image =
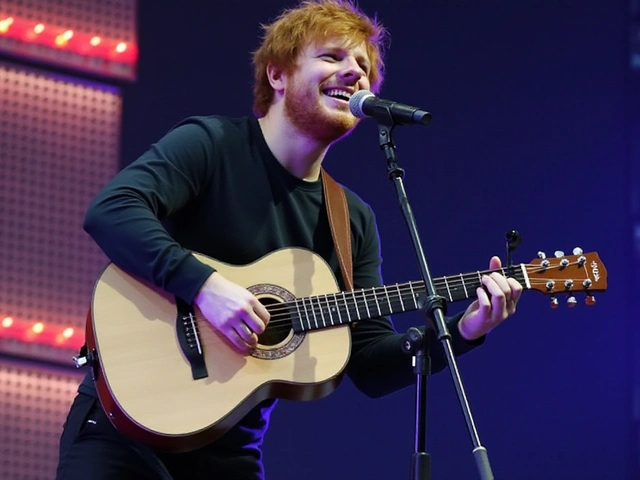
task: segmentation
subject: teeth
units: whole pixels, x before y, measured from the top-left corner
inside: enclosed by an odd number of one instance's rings
[[[350,99],[350,98],[352,94],[349,92],[339,89],[330,89],[325,91],[325,94],[329,96],[334,97]]]

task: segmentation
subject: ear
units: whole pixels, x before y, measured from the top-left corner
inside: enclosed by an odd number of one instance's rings
[[[271,63],[269,63],[266,68],[266,74],[268,79],[271,86],[275,92],[282,92],[286,86],[287,76],[283,69],[277,67]]]

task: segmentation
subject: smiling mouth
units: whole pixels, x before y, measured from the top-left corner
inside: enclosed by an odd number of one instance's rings
[[[332,98],[344,101],[345,102],[349,102],[351,95],[351,93],[338,89],[330,89],[323,91],[323,94]]]

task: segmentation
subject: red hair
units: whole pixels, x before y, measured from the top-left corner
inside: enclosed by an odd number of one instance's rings
[[[307,0],[300,3],[298,7],[285,10],[272,24],[262,25],[264,32],[262,44],[253,54],[254,74],[254,112],[259,116],[265,116],[273,100],[274,92],[269,82],[266,71],[267,65],[271,64],[289,73],[294,71],[299,52],[311,42],[325,40],[333,37],[344,38],[350,46],[364,42],[371,65],[369,76],[372,92],[377,93],[383,81],[384,67],[384,43],[386,36],[386,30],[375,17],[369,17],[350,0]]]

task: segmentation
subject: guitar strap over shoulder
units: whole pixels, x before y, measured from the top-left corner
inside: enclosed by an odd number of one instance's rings
[[[351,237],[349,213],[345,192],[343,188],[323,169],[321,169],[321,174],[324,198],[330,227],[342,274],[346,290],[353,290],[353,271],[351,245]]]

